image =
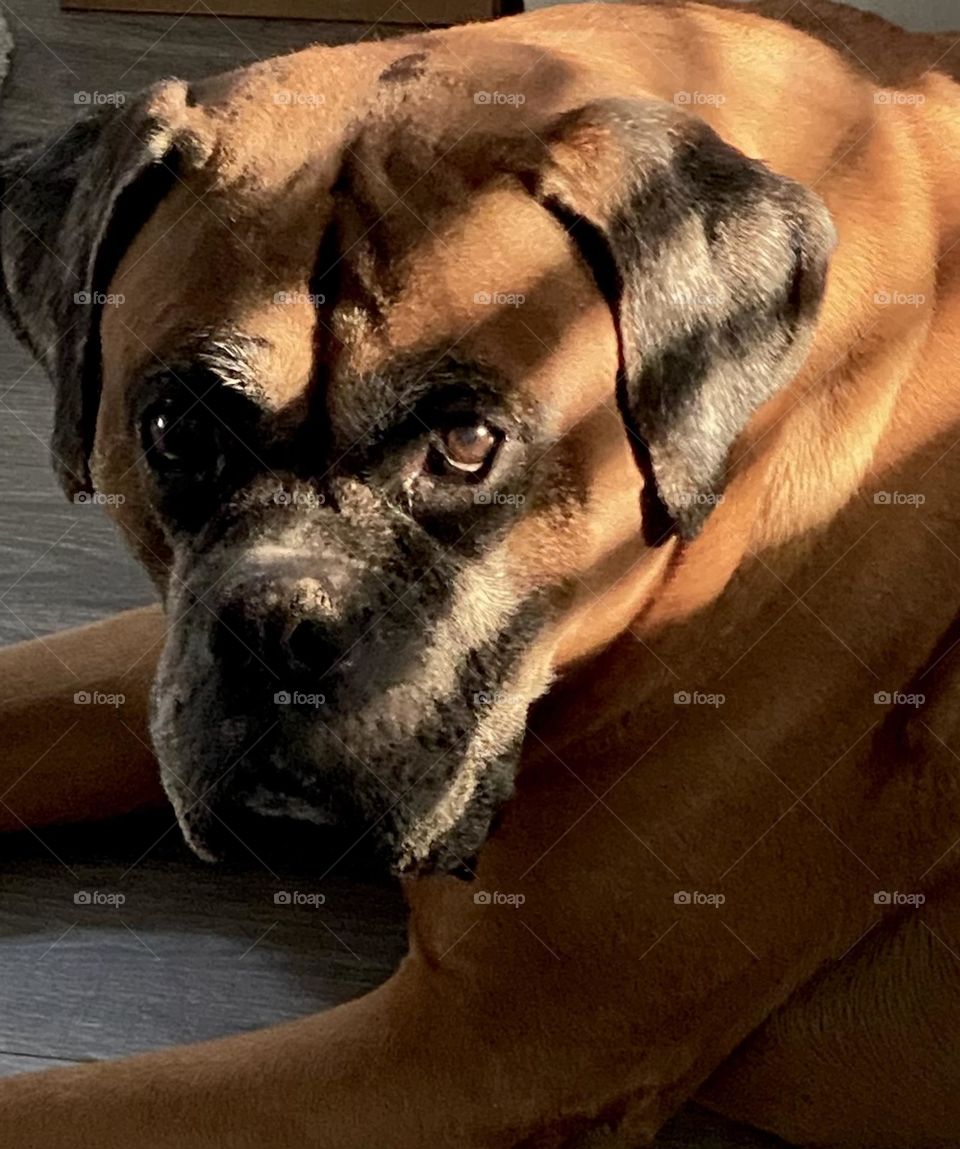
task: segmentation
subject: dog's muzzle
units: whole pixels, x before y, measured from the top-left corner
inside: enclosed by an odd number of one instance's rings
[[[252,849],[269,826],[305,825],[353,855],[398,872],[461,871],[485,840],[496,810],[511,793],[528,704],[546,684],[547,669],[528,653],[542,619],[537,602],[516,603],[502,591],[503,579],[491,579],[492,592],[474,568],[458,565],[434,544],[415,539],[371,553],[369,539],[387,537],[366,527],[348,539],[339,514],[335,530],[291,520],[295,546],[278,537],[243,547],[202,547],[193,567],[172,582],[168,612],[175,620],[157,673],[152,728],[164,782],[190,846],[210,860]]]

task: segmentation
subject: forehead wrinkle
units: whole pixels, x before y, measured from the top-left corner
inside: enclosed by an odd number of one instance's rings
[[[523,133],[513,117],[481,124],[445,125],[446,116],[452,109],[450,91],[429,89],[441,101],[428,116],[429,106],[384,118],[382,109],[364,122],[344,148],[343,161],[335,191],[340,215],[349,231],[347,247],[350,275],[382,312],[401,289],[406,264],[431,259],[434,245],[447,246],[441,236],[456,232],[471,203],[496,186],[514,186],[517,178],[507,156],[517,149],[516,135]]]

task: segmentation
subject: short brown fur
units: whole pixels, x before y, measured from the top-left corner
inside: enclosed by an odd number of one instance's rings
[[[539,580],[574,568],[585,585],[578,609],[564,621],[556,686],[534,712],[517,793],[478,864],[479,888],[526,893],[522,913],[475,905],[472,888],[445,878],[410,883],[411,955],[381,990],[332,1012],[263,1033],[0,1083],[0,1132],[28,1149],[304,1145],[342,1149],[571,1145],[598,1129],[602,1145],[638,1145],[689,1097],[803,1145],[947,1147],[960,1139],[960,1070],[951,1038],[960,1024],[957,739],[958,396],[954,375],[960,351],[960,100],[952,39],[911,34],[835,4],[749,6],[658,5],[557,9],[496,24],[332,51],[319,48],[202,84],[184,116],[200,154],[219,153],[213,211],[234,210],[230,234],[176,187],[137,238],[116,278],[132,303],[104,321],[105,396],[98,433],[96,480],[129,496],[120,517],[149,565],[165,559],[131,469],[134,451],[119,403],[127,380],[185,324],[234,316],[269,337],[278,403],[297,397],[311,368],[302,322],[259,309],[273,265],[285,268],[284,290],[306,290],[322,225],[300,167],[306,119],[276,135],[271,90],[321,83],[355,107],[394,58],[425,49],[485,76],[517,78],[547,113],[607,95],[725,92],[727,102],[697,109],[727,141],[817,191],[831,212],[840,236],[814,346],[798,379],[759,413],[737,445],[728,495],[695,543],[646,551],[639,542],[636,474],[608,399],[617,351],[608,312],[557,232],[495,188],[463,217],[439,215],[473,263],[516,284],[550,278],[537,323],[557,335],[551,354],[506,311],[470,333],[476,315],[448,289],[458,274],[442,244],[428,253],[390,319],[394,348],[458,334],[485,357],[528,356],[533,389],[556,387],[550,354],[581,357],[582,402],[565,402],[571,463],[593,477],[595,502],[588,524],[524,520],[508,544],[515,580]],[[10,782],[29,769],[43,728],[77,686],[57,676],[51,649],[90,684],[107,682],[128,664],[115,637],[145,649],[163,635],[157,612],[138,612],[88,631],[2,652],[4,729],[26,739],[2,767]],[[150,762],[111,743],[117,787],[109,796],[86,767],[54,795],[53,766],[72,772],[78,749],[64,745],[15,785],[4,804],[9,827],[113,812],[153,797]],[[215,254],[238,270],[230,298],[203,277]],[[918,913],[876,905],[881,889],[926,894]],[[673,704],[678,689],[724,693],[722,710]],[[678,889],[724,892],[723,909],[675,904]],[[877,706],[876,691],[924,694],[922,709]],[[923,506],[876,504],[878,490],[923,494]],[[922,103],[876,103],[885,86],[925,97]],[[336,107],[329,108],[331,166],[342,159]],[[878,302],[881,293],[923,296],[919,305]],[[84,731],[80,763],[90,760],[98,731]],[[351,353],[377,358],[377,348],[360,339]]]

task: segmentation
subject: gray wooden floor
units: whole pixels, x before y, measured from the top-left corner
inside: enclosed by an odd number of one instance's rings
[[[403,915],[396,889],[340,878],[319,882],[306,871],[278,874],[267,863],[215,870],[188,856],[168,815],[127,820],[123,825],[7,837],[0,845],[0,1075],[238,1032],[319,1010],[357,994],[386,977],[403,950]],[[17,641],[151,600],[149,584],[118,546],[111,527],[99,510],[65,503],[51,476],[47,451],[51,408],[46,381],[5,329],[0,330],[0,644]],[[0,141],[53,128],[74,114],[74,92],[135,89],[164,75],[199,76],[321,39],[335,43],[361,35],[359,27],[254,21],[61,14],[53,0],[0,0],[17,45],[0,104]],[[693,1110],[675,1122],[662,1144],[708,1148],[759,1143]],[[324,894],[322,908],[277,905],[278,891]],[[123,896],[122,904],[96,904],[95,895]]]
[[[51,412],[48,389],[41,372],[4,329],[0,339],[0,642],[14,641],[97,617],[108,611],[147,602],[152,595],[144,577],[117,547],[111,526],[96,507],[66,505],[51,476],[47,451]],[[62,126],[76,113],[75,92],[134,90],[171,74],[193,79],[318,41],[341,42],[369,33],[359,26],[187,16],[182,18],[60,12],[55,0],[0,0],[0,8],[17,43],[0,102],[0,144]]]
[[[58,1062],[105,1057],[245,1030],[328,1007],[384,979],[402,953],[403,916],[396,890],[344,881],[317,883],[304,874],[278,876],[255,862],[246,870],[213,870],[194,861],[181,844],[171,816],[132,819],[127,825],[5,838],[0,849],[0,1073],[10,1073]],[[106,517],[98,509],[67,504],[52,478],[47,448],[52,408],[46,379],[4,327],[0,335],[0,642],[14,642],[151,600],[148,582],[121,550]],[[0,5],[17,45],[0,100],[0,141],[42,132],[63,124],[75,113],[74,92],[133,90],[166,75],[200,76],[323,39],[336,43],[363,34],[358,26],[231,20],[62,14],[53,0],[3,0]],[[283,889],[325,894],[323,909],[276,905],[273,895]],[[77,904],[85,892],[123,896],[123,906]]]

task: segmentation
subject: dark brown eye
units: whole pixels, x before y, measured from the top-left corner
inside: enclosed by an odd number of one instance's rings
[[[149,447],[156,455],[168,459],[176,458],[176,451],[171,449],[171,445],[169,441],[169,432],[172,421],[169,415],[165,413],[159,413],[152,416],[147,425],[147,434]]]
[[[181,462],[186,450],[194,446],[197,437],[191,435],[192,427],[184,425],[183,418],[178,422],[170,412],[160,412],[153,415],[147,422],[146,433],[148,448],[154,458],[168,464],[176,464]]]
[[[498,432],[482,422],[451,427],[442,434],[440,450],[447,465],[454,470],[466,474],[477,474],[489,464],[499,444],[501,437]]]
[[[209,462],[217,457],[218,445],[216,432],[202,416],[202,410],[183,409],[179,404],[163,402],[154,407],[144,418],[141,435],[148,460],[155,468],[165,471],[183,471],[195,473],[208,469]]]

